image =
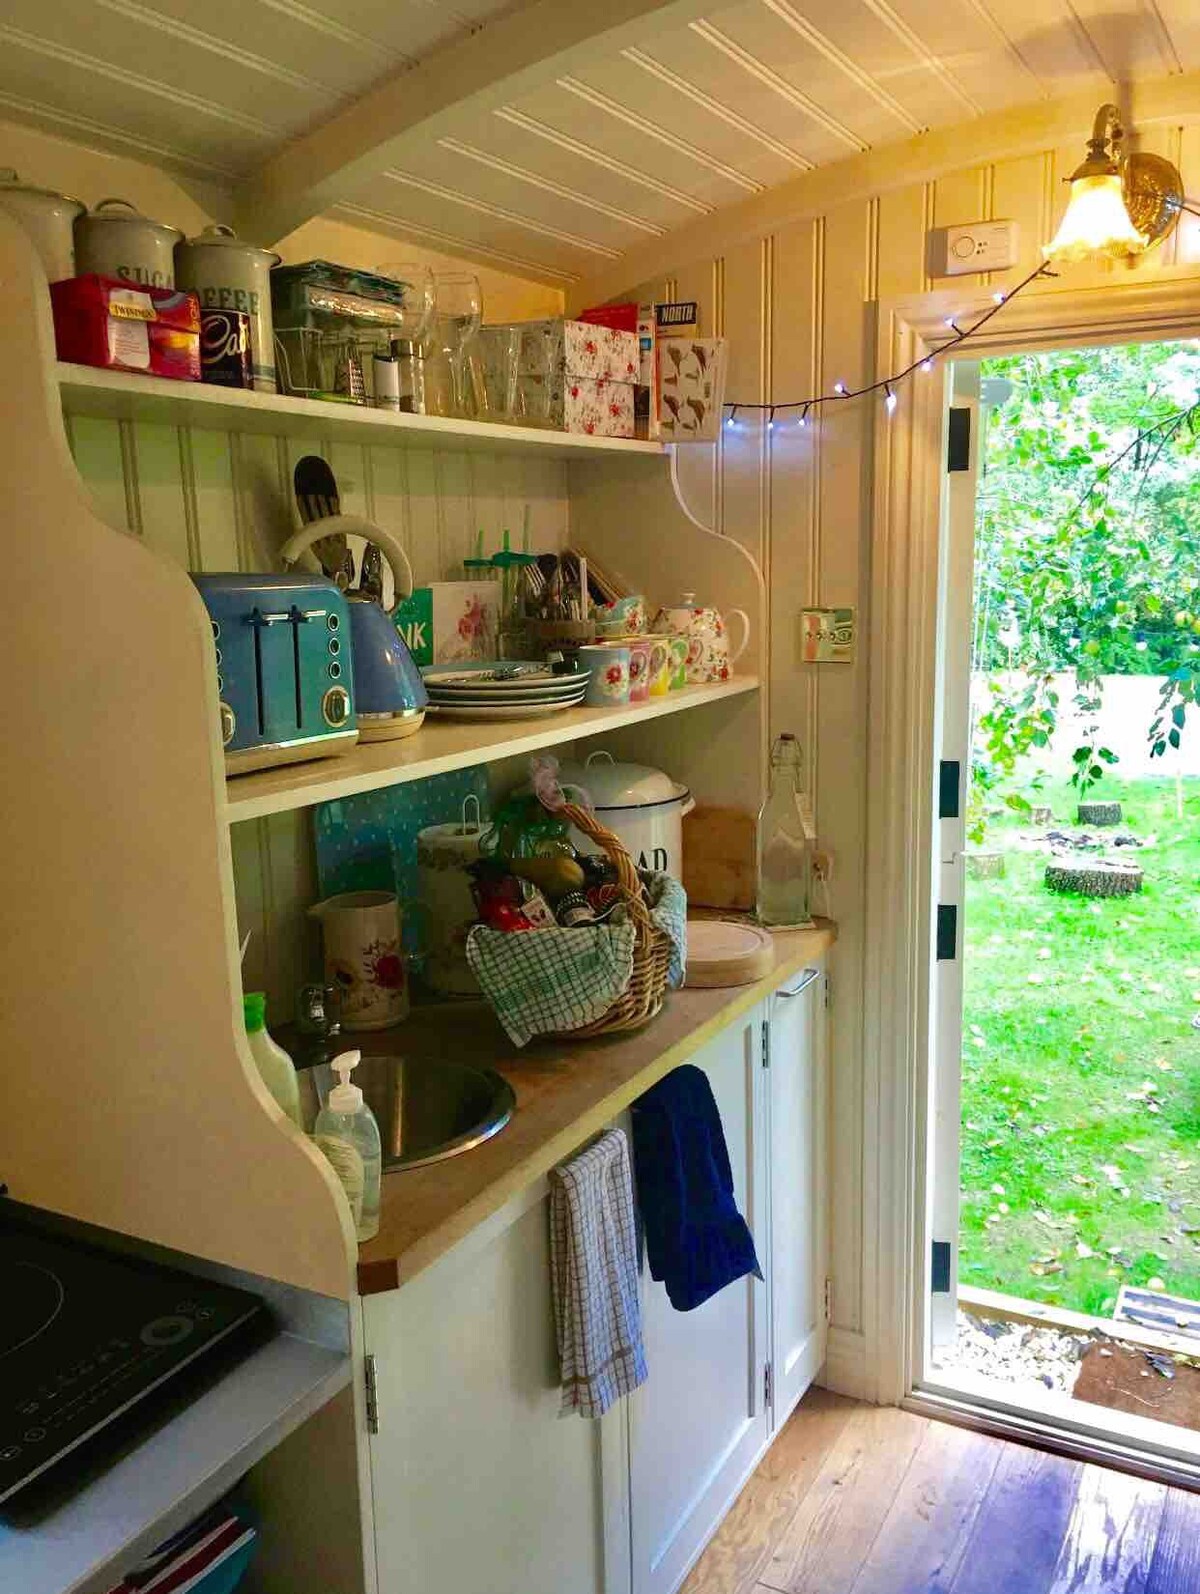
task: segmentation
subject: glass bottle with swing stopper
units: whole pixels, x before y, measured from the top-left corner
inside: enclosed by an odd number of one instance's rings
[[[798,927],[811,923],[813,844],[813,829],[810,807],[802,785],[801,749],[794,735],[785,732],[776,738],[771,750],[768,793],[757,820],[757,919],[765,926],[777,928]]]

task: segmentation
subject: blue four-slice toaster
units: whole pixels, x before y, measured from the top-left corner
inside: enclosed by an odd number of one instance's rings
[[[345,752],[357,741],[349,610],[344,593],[332,582],[320,576],[224,573],[192,575],[208,611],[216,649],[222,735],[227,773],[232,774]]]

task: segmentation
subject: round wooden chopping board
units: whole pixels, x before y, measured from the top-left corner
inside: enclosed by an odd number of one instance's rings
[[[769,973],[775,962],[775,945],[768,931],[751,923],[726,919],[688,918],[688,952],[685,985],[689,987],[727,987],[753,983]]]

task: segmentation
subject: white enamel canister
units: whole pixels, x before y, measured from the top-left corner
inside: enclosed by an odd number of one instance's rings
[[[138,283],[146,286],[171,288],[175,286],[173,250],[183,234],[178,229],[144,216],[127,200],[110,198],[101,200],[91,211],[78,217],[74,226],[77,274],[96,274]]]
[[[582,787],[590,796],[597,819],[620,838],[638,868],[671,874],[678,879],[682,876],[682,819],[695,805],[689,789],[652,767],[614,761],[609,753],[599,749],[590,754],[585,764],[563,762],[557,774],[562,786]],[[570,839],[580,851],[600,852],[602,848],[574,829]]]
[[[249,318],[253,379],[255,391],[276,392],[276,364],[271,306],[270,269],[281,262],[279,255],[239,240],[231,228],[217,224],[205,228],[199,235],[178,244],[175,250],[176,285],[197,293],[202,310],[224,310],[245,313]]]
[[[21,183],[16,171],[11,168],[0,168],[0,207],[12,214],[30,238],[45,268],[49,281],[53,282],[75,276],[74,221],[87,210],[82,202],[57,192]]]

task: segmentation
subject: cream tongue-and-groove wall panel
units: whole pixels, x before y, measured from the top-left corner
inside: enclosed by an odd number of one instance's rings
[[[276,569],[275,552],[294,528],[291,479],[295,461],[305,452],[323,452],[337,476],[343,507],[377,520],[396,532],[408,555],[417,584],[462,577],[461,560],[474,551],[477,532],[484,529],[488,551],[495,551],[506,527],[518,548],[527,523],[534,550],[556,549],[566,542],[568,513],[565,463],[534,458],[343,446],[315,450],[290,440],[178,428],[159,423],[121,422],[67,415],[67,429],[73,455],[102,520],[133,533],[180,565],[200,571],[255,571]],[[318,942],[304,911],[317,897],[310,816],[307,810],[243,822],[232,827],[239,937],[253,931],[244,966],[244,989],[266,989],[272,1018],[291,1017],[298,986],[312,975]]]
[[[773,431],[745,410],[715,449],[680,450],[680,477],[696,510],[764,561],[767,572],[766,646],[770,657],[769,731],[795,731],[803,746],[822,842],[835,854],[832,905],[840,939],[833,955],[831,1225],[833,1328],[828,1376],[851,1393],[871,1392],[865,1335],[872,1322],[864,1284],[875,1241],[863,1204],[864,1172],[877,1149],[865,1136],[878,1081],[862,1043],[864,925],[871,906],[865,859],[870,788],[866,757],[874,435],[879,399],[827,405],[800,429],[795,411],[780,412]],[[879,307],[890,298],[956,286],[927,277],[926,233],[929,227],[996,217],[1013,218],[1021,228],[1020,260],[1010,272],[958,280],[964,301],[984,287],[1009,287],[1034,268],[1066,205],[1065,179],[1083,156],[1082,141],[945,173],[936,179],[834,204],[721,254],[690,258],[632,292],[699,299],[704,332],[722,332],[731,340],[727,401],[786,401],[874,378]],[[812,666],[800,662],[800,610],[815,605],[858,607],[859,644],[853,663]],[[1185,216],[1174,239],[1135,267],[1075,268],[1071,280],[1088,286],[1184,265],[1200,272],[1200,223]],[[1177,160],[1190,191],[1200,185],[1200,126],[1160,124],[1140,134],[1137,145]],[[705,590],[703,601],[727,602],[727,592]]]

